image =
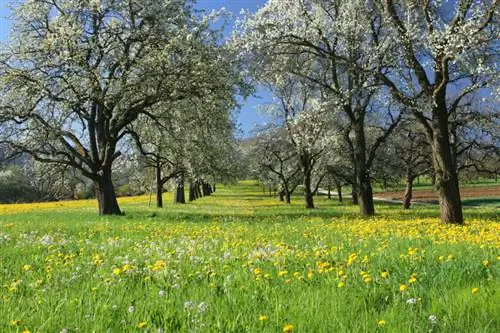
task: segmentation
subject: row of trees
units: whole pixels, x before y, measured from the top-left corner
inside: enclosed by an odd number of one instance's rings
[[[244,167],[234,136],[235,129],[232,111],[237,107],[237,95],[246,96],[254,85],[264,86],[273,94],[276,102],[265,107],[275,122],[258,133],[250,153],[261,180],[279,185],[279,193],[288,203],[297,186],[303,185],[306,207],[314,208],[313,194],[321,187],[340,189],[348,183],[363,215],[374,215],[372,180],[403,176],[407,180],[406,207],[410,203],[412,182],[419,174],[432,173],[439,195],[442,221],[463,224],[458,178],[459,169],[498,170],[498,18],[496,1],[457,0],[453,2],[404,0],[270,0],[257,13],[245,16],[228,42],[223,41],[222,30],[214,29],[217,13],[204,14],[193,10],[192,0],[119,0],[105,1],[47,0],[25,2],[16,8],[13,34],[0,53],[0,146],[12,154],[28,154],[36,161],[57,166],[93,183],[101,214],[120,214],[115,188],[117,171],[138,169],[126,177],[130,179],[153,169],[158,207],[162,206],[162,193],[167,182],[175,184],[177,202],[184,202],[184,184],[189,183],[190,200],[212,190],[209,184],[238,177]]]
[[[4,46],[0,54],[0,143],[12,153],[30,154],[36,161],[71,168],[94,184],[100,214],[121,214],[117,201],[112,175],[121,156],[130,156],[135,148],[145,155],[139,165],[156,168],[159,207],[161,205],[161,193],[166,180],[175,178],[180,188],[187,178],[193,183],[200,180],[211,181],[230,175],[232,171],[223,163],[235,153],[232,112],[236,105],[236,95],[246,91],[232,50],[221,43],[221,32],[212,28],[218,13],[196,14],[191,0],[122,0],[104,1],[49,0],[45,1],[27,1],[15,8],[15,20],[9,44]]]
[[[439,196],[442,222],[462,225],[463,221],[458,179],[459,156],[468,152],[478,152],[483,143],[498,153],[498,62],[498,16],[496,1],[480,1],[460,0],[454,2],[402,0],[329,0],[270,0],[256,13],[248,16],[241,22],[233,40],[255,81],[267,87],[277,99],[270,111],[276,116],[277,130],[262,134],[261,139],[268,142],[258,149],[265,150],[280,146],[279,152],[266,155],[267,159],[261,166],[281,179],[283,191],[288,192],[297,181],[292,181],[296,174],[285,166],[291,163],[291,152],[295,153],[301,170],[307,208],[314,208],[311,194],[315,187],[311,170],[330,170],[330,174],[351,184],[363,215],[375,214],[372,191],[373,168],[385,143],[401,123],[411,130],[405,135],[402,129],[398,137],[405,144],[393,149],[395,156],[404,156],[402,163],[406,165],[410,191],[412,179],[429,167],[429,161],[421,161],[420,157],[409,152],[417,145],[423,153],[427,149],[432,157],[431,165]],[[287,141],[285,146],[277,141]],[[276,141],[269,144],[269,137]]]

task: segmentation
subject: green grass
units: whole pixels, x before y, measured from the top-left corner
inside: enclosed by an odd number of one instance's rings
[[[494,207],[464,208],[468,224],[464,227],[441,226],[435,217],[439,214],[436,206],[423,206],[404,212],[396,205],[378,205],[376,218],[359,218],[356,207],[320,197],[316,198],[317,210],[305,210],[300,197],[295,196],[291,207],[265,195],[250,181],[236,186],[218,187],[216,194],[185,205],[168,205],[162,210],[147,207],[148,198],[126,199],[121,208],[127,213],[122,217],[97,217],[93,201],[75,207],[71,205],[31,210],[26,206],[16,212],[16,207],[0,217],[0,332],[59,332],[64,329],[70,332],[157,332],[159,328],[165,332],[282,332],[285,325],[291,324],[296,332],[498,332],[500,307],[498,268],[500,238],[498,220]],[[428,318],[433,315],[438,319],[434,324]],[[402,284],[407,286],[406,292],[399,291]],[[380,275],[384,270],[390,274],[385,278]],[[416,272],[416,282],[408,282]],[[415,298],[416,304],[406,303]],[[164,200],[171,201],[167,193]]]

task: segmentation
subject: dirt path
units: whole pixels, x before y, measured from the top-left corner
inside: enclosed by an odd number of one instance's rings
[[[500,197],[500,186],[488,186],[486,187],[466,187],[460,188],[460,193],[462,198],[470,198],[493,197]],[[437,194],[434,190],[415,190],[413,193],[413,201],[425,201],[436,200],[438,199]],[[380,192],[374,193],[374,196],[389,199],[395,200],[399,200],[403,197],[404,191],[394,191],[392,192]]]

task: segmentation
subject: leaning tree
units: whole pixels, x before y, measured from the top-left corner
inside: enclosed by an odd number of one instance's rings
[[[16,8],[13,32],[9,44],[3,47],[0,55],[1,93],[0,106],[1,142],[13,149],[30,154],[38,161],[70,166],[77,169],[95,184],[100,214],[121,214],[111,177],[113,163],[120,154],[118,144],[126,135],[128,126],[136,121],[140,114],[152,115],[151,109],[161,101],[182,100],[204,88],[196,78],[202,71],[196,57],[191,57],[193,48],[200,47],[196,41],[203,33],[196,17],[192,14],[191,1],[159,0],[82,1],[78,0],[48,0],[44,1],[27,1]]]

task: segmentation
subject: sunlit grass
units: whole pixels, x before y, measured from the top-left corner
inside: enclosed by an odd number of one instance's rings
[[[149,196],[121,198],[120,203],[127,215],[120,217],[98,217],[94,200],[23,205],[0,206],[0,332],[20,332],[27,329],[33,332],[136,332],[280,332],[288,330],[295,332],[499,332],[500,326],[497,318],[500,311],[498,270],[500,233],[497,214],[493,208],[466,208],[467,226],[461,227],[440,225],[436,206],[424,206],[404,212],[397,206],[378,206],[376,218],[359,218],[356,206],[316,197],[318,209],[305,210],[300,197],[294,197],[292,206],[287,206],[268,196],[251,181],[236,186],[218,187],[216,194],[185,205],[167,204],[163,210],[148,208]],[[172,202],[171,194],[165,194],[165,202]]]

